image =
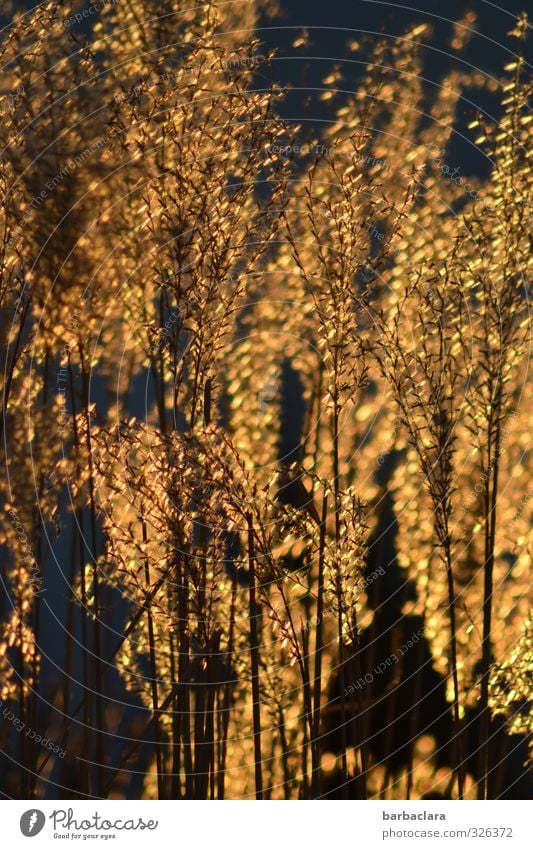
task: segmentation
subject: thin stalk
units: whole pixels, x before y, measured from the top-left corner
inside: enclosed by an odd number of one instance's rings
[[[33,659],[32,666],[32,691],[30,697],[30,704],[29,708],[30,718],[30,724],[32,728],[36,729],[38,724],[38,674],[39,670],[38,655],[36,653]],[[40,615],[41,611],[40,598],[40,593],[34,594],[33,615],[33,630],[35,645],[40,646]],[[37,778],[35,769],[38,761],[38,754],[34,756],[30,752],[28,765],[29,769],[28,778],[28,798],[31,799],[35,798],[35,787]],[[43,553],[42,534],[39,532],[37,544],[37,563],[42,564],[43,560]]]
[[[91,433],[89,410],[89,377],[85,368],[85,362],[83,350],[80,343],[79,347],[80,361],[82,373],[83,401],[86,435],[86,444],[88,464],[89,500],[89,509],[91,533],[91,549],[94,611],[93,616],[93,654],[95,689],[95,730],[96,786],[97,794],[101,796],[103,781],[104,748],[103,743],[103,702],[104,698],[102,680],[101,653],[100,604],[99,579],[97,555],[96,508],[94,486],[94,476]]]
[[[89,687],[89,669],[90,655],[88,643],[87,613],[88,607],[85,572],[84,523],[82,507],[78,506],[75,511],[76,519],[74,527],[74,533],[77,538],[80,575],[81,614],[81,645],[84,694],[82,698],[83,712],[82,751],[82,758],[86,763],[90,760],[89,739],[89,730],[92,725],[92,706],[91,691]],[[76,471],[78,477],[80,473],[80,438],[76,414],[76,405],[74,389],[74,377],[71,359],[69,353],[67,365],[69,377],[69,389],[70,393],[74,451],[76,459]],[[88,771],[82,770],[80,777],[81,790],[84,794],[89,791]],[[64,733],[65,741],[72,721],[70,717],[66,723]],[[39,772],[43,769],[50,756],[48,753],[41,765]]]
[[[230,606],[230,613],[228,642],[226,654],[226,665],[225,670],[226,680],[224,692],[222,719],[222,735],[220,747],[220,759],[217,778],[217,796],[220,800],[224,799],[225,789],[226,762],[231,698],[231,673],[234,641],[237,586],[237,581],[235,576],[232,583],[232,592]]]
[[[327,493],[323,495],[320,533],[318,563],[317,610],[317,618],[314,661],[313,725],[312,738],[312,798],[319,798],[321,794],[320,765],[320,748],[319,744],[321,707],[322,673],[323,634],[324,588],[324,563],[327,515]]]
[[[344,648],[343,635],[343,619],[342,608],[343,604],[340,574],[337,574],[337,630],[340,700],[341,763],[342,779],[342,786],[341,791],[343,799],[348,799],[347,738],[347,730],[345,688]],[[335,543],[336,559],[338,556],[338,548],[340,537],[340,486],[339,463],[339,408],[338,399],[336,394],[333,401],[333,467],[334,489],[335,527]],[[337,570],[341,569],[337,561]]]
[[[195,799],[207,799],[208,777],[208,749],[209,745],[207,737],[208,731],[208,696],[209,660],[207,654],[197,660],[197,667],[195,688],[194,731],[194,741]],[[201,575],[196,590],[195,605],[199,621],[200,638],[204,641],[207,650],[207,622],[206,599],[207,573],[207,550],[206,527],[202,517],[200,517],[200,547],[201,551],[200,564]]]
[[[36,729],[38,724],[38,690],[39,668],[38,655],[36,651],[32,666],[32,688],[30,706],[30,723],[32,728]],[[39,646],[41,641],[40,636],[41,614],[41,601],[40,592],[33,595],[33,629],[35,645]],[[28,798],[35,798],[36,773],[35,768],[38,761],[38,756],[30,757],[29,766],[29,787]],[[43,566],[43,538],[38,515],[36,526],[39,530],[37,532],[36,558],[39,565],[42,582]],[[48,383],[49,361],[48,351],[46,351],[43,374],[43,408],[48,405]],[[39,484],[37,504],[41,504],[44,488],[44,476],[41,472]]]
[[[22,598],[19,599],[18,623],[17,622],[19,653],[18,665],[19,717],[24,727],[26,724],[26,709],[24,692],[25,674],[25,667],[23,651],[24,638],[23,629],[23,618],[24,614],[23,607]],[[20,733],[20,798],[25,800],[28,796],[29,776],[27,768],[27,739],[25,734]],[[22,580],[19,569],[18,585],[22,586]]]
[[[178,711],[177,696],[173,705],[172,718],[172,768],[170,798],[176,800],[181,797],[180,780],[180,771],[181,753],[180,749],[181,733],[181,718]],[[172,684],[174,685],[176,681],[176,662],[174,638],[174,634],[171,630],[169,643],[170,649],[170,671]],[[167,601],[169,609],[176,609],[177,603],[172,587],[169,585],[167,592]]]
[[[413,763],[414,743],[418,726],[419,707],[422,694],[422,677],[421,670],[423,658],[423,652],[424,642],[420,640],[416,649],[416,662],[413,703],[414,705],[409,718],[409,762],[407,766],[406,789],[406,800],[410,800],[413,787]]]
[[[279,706],[279,734],[282,757],[281,756],[284,781],[283,783],[285,800],[290,799],[290,785],[291,781],[289,765],[289,748],[286,736],[286,726],[284,712],[281,703]]]
[[[213,800],[215,795],[215,702],[219,677],[219,661],[220,633],[218,633],[212,643],[207,661],[207,701],[205,734],[206,742],[206,747],[207,776],[209,779],[209,798]]]
[[[256,600],[256,583],[255,566],[256,562],[252,516],[249,512],[247,516],[248,524],[248,554],[249,576],[249,607],[250,629],[251,674],[252,692],[253,728],[254,745],[255,777],[256,800],[261,800],[263,796],[262,763],[260,703],[259,678],[259,648],[257,620],[258,616],[258,606]]]
[[[156,758],[158,796],[159,800],[164,798],[164,785],[161,740],[158,697],[158,687],[157,666],[155,650],[155,641],[152,612],[149,606],[147,614],[149,648],[151,688],[152,700],[152,710],[154,718],[154,738]],[[145,559],[144,571],[147,591],[149,591],[150,585],[150,571],[148,561],[149,560]],[[146,523],[143,514],[142,521],[142,537],[145,548],[148,542]]]
[[[453,684],[454,746],[456,753],[456,769],[459,799],[462,799],[464,794],[464,768],[462,752],[462,745],[461,722],[459,706],[459,689],[457,660],[458,656],[457,645],[456,610],[456,598],[450,548],[447,544],[445,551],[445,559],[450,615],[450,644],[452,675]]]
[[[499,460],[501,444],[500,419],[498,415],[495,431],[494,458],[492,465],[492,490],[489,496],[490,478],[487,482],[485,492],[485,502],[486,514],[485,519],[486,537],[484,580],[483,621],[481,680],[481,699],[480,703],[481,721],[480,759],[481,763],[481,776],[478,788],[478,799],[485,801],[488,797],[489,754],[490,720],[489,695],[489,683],[491,663],[492,608],[493,592],[494,552],[495,545],[497,497],[498,492]]]
[[[71,545],[70,560],[71,564],[69,586],[69,590],[67,598],[66,627],[66,633],[70,636],[73,632],[74,622],[74,601],[72,589],[75,585],[76,563],[76,548],[77,542],[75,529],[73,528],[71,540]],[[71,694],[71,684],[73,649],[74,643],[73,639],[69,636],[66,641],[64,664],[64,670],[62,694],[62,707],[64,715],[68,716]],[[68,740],[68,728],[67,730],[65,740]],[[66,778],[66,769],[65,773],[64,782]]]
[[[311,688],[310,683],[309,660],[309,632],[304,623],[302,625],[302,662],[301,666],[306,720],[303,725],[302,762],[302,798],[306,799],[310,797],[310,785],[308,771],[308,755],[313,732]]]
[[[205,737],[205,691],[206,687],[205,678],[205,672],[202,667],[202,663],[200,663],[197,670],[194,691],[195,695],[194,712],[194,799],[206,799],[207,772],[205,756],[206,752]]]
[[[167,429],[166,422],[166,413],[165,396],[166,392],[165,387],[165,368],[163,351],[159,348],[159,381],[160,391],[158,405],[160,422],[160,426],[163,434],[166,434]],[[164,303],[163,305],[164,295],[162,291],[159,303],[160,326],[162,327],[164,323]]]
[[[186,792],[186,799],[194,799],[194,786],[190,718],[190,650],[188,630],[189,604],[189,587],[186,566],[185,562],[178,570],[178,614],[179,626],[178,630],[179,638],[179,679],[178,700],[183,744]]]

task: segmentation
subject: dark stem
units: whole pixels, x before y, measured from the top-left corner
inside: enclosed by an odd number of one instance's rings
[[[220,800],[224,799],[228,732],[229,728],[230,709],[231,699],[231,677],[233,653],[237,588],[237,580],[234,576],[232,584],[232,593],[231,597],[228,642],[226,654],[225,669],[226,680],[224,691],[222,718],[222,736],[220,748],[220,760],[217,778],[217,795]]]
[[[158,794],[158,799],[165,799],[164,786],[159,710],[157,668],[155,649],[155,639],[151,607],[149,607],[147,613],[150,667],[150,679],[152,699],[152,707],[154,719],[154,736],[156,759]],[[148,561],[146,558],[145,561],[144,570],[147,593],[149,593],[150,585],[150,571]],[[143,514],[142,521],[142,537],[145,548],[148,542],[146,523]]]
[[[312,748],[312,798],[319,798],[321,794],[320,767],[320,747],[319,743],[321,706],[322,674],[323,628],[324,604],[324,563],[327,513],[327,493],[323,496],[318,561],[317,612],[317,619],[315,649],[314,672],[313,717]]]
[[[249,597],[250,639],[253,722],[255,773],[256,799],[261,800],[263,796],[261,735],[259,676],[258,608],[256,600],[256,584],[255,565],[256,561],[254,539],[254,534],[252,517],[249,512],[247,516],[248,527]]]
[[[490,730],[489,684],[491,665],[491,644],[494,556],[496,525],[496,516],[498,485],[500,447],[500,420],[499,415],[496,422],[494,449],[494,459],[492,463],[492,474],[487,481],[485,493],[486,499],[486,539],[484,582],[482,656],[481,671],[480,730],[481,738],[480,743],[481,777],[478,789],[478,799],[485,801],[488,797]],[[492,487],[490,493],[490,477],[492,477]]]

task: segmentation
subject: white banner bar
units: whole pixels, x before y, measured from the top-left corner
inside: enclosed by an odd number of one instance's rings
[[[3,801],[1,844],[8,849],[15,847],[58,847],[69,841],[81,845],[131,847],[222,849],[329,849],[334,846],[344,849],[410,847],[506,847],[510,849],[527,849],[533,845],[531,824],[526,824],[527,803],[519,801],[477,802],[388,802],[330,801],[272,802],[234,801],[220,802],[176,801],[37,801],[34,807],[25,801]]]

